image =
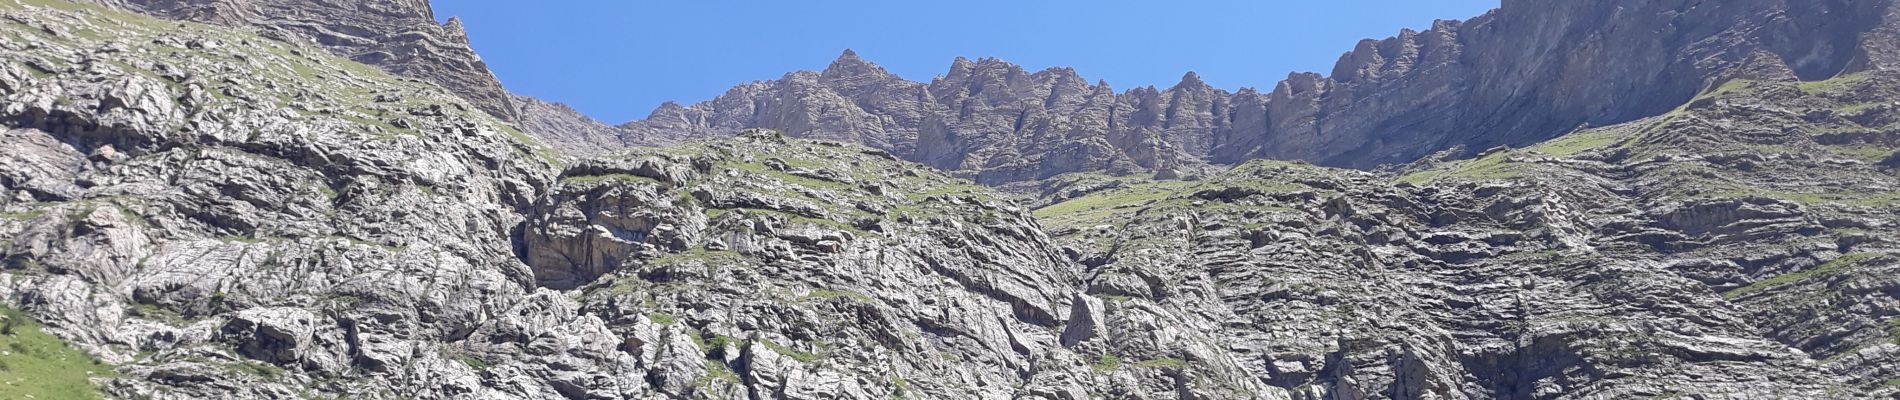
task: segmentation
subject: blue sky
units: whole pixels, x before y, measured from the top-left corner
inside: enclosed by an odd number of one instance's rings
[[[744,1],[718,0],[666,1],[614,0],[433,0],[438,18],[462,17],[475,47],[506,86],[519,93],[565,103],[604,122],[619,123],[643,117],[668,99],[688,104],[709,99],[740,83],[777,78],[790,71],[823,69],[847,47],[907,79],[925,81],[946,71],[954,57],[997,57],[1034,70],[1060,66],[1074,67],[1086,78],[1104,80],[1121,90],[1147,85],[1172,86],[1186,71],[1196,71],[1211,85],[1229,89],[1248,87],[1269,88],[1292,71],[1328,72],[1338,57],[1360,39],[1389,37],[1406,27],[1423,29],[1436,19],[1468,19],[1498,6],[1498,0],[1342,0],[1316,1],[1230,0],[982,0],[936,1],[868,0]]]

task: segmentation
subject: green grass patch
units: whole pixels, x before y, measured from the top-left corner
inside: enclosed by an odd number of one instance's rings
[[[743,256],[737,252],[729,251],[714,251],[701,248],[693,248],[683,252],[669,254],[650,260],[649,265],[670,265],[693,261],[701,261],[713,264],[736,264],[743,261]]]
[[[1478,158],[1453,162],[1424,171],[1417,172],[1399,177],[1398,181],[1419,185],[1428,184],[1446,178],[1455,177],[1476,180],[1493,180],[1514,178],[1522,175],[1522,168],[1508,161],[1511,151],[1501,151],[1494,154]]]
[[[1575,155],[1590,150],[1612,146],[1621,142],[1626,137],[1611,130],[1604,129],[1573,133],[1530,147],[1530,150],[1554,156],[1566,157]]]
[[[707,373],[694,382],[694,387],[704,387],[712,384],[716,382],[723,382],[731,384],[737,384],[742,382],[741,377],[722,361],[717,359],[707,358],[705,362]]]
[[[836,190],[843,191],[859,189],[856,185],[824,179],[819,179],[796,175],[787,172],[779,171],[758,163],[728,163],[730,168],[767,176],[785,183],[815,189]]]
[[[779,354],[807,364],[813,363],[823,358],[821,355],[797,350],[766,340],[761,339],[756,341],[761,345]]]
[[[285,375],[285,371],[280,367],[262,362],[246,360],[232,363],[226,365],[227,368],[233,371],[252,376],[268,381],[275,381],[281,378]]]
[[[889,379],[893,387],[897,388],[895,395],[898,399],[908,395],[911,390],[911,386],[907,379],[901,376],[891,375]]]
[[[528,154],[534,155],[551,165],[559,166],[563,164],[561,154],[556,150],[548,146],[536,138],[521,131],[511,126],[503,125],[499,125],[499,129],[505,134],[515,141],[521,143],[529,148]]]
[[[1734,299],[1761,292],[1770,288],[1805,281],[1812,278],[1831,275],[1881,256],[1879,253],[1855,253],[1846,255],[1816,267],[1800,271],[1779,275],[1762,280],[1741,288],[1734,289],[1723,293],[1725,298]]]
[[[1868,80],[1870,76],[1863,73],[1858,73],[1834,77],[1826,80],[1803,82],[1797,85],[1797,88],[1805,92],[1812,94],[1841,93],[1850,90]]]
[[[1697,97],[1699,98],[1710,98],[1722,96],[1732,93],[1748,91],[1754,88],[1756,83],[1754,81],[1739,79],[1732,79]]]
[[[351,114],[341,114],[342,118],[352,123],[363,127],[367,130],[380,133],[384,139],[393,138],[397,135],[407,135],[421,137],[420,133],[413,130],[401,128],[388,121],[381,118],[369,117]],[[372,127],[377,129],[368,129]]]
[[[0,212],[0,219],[30,220],[37,219],[44,216],[45,212],[40,210],[29,210],[31,211],[15,212]]]
[[[68,11],[75,11],[90,8],[86,5],[64,0],[18,0],[18,4],[51,8]],[[0,2],[0,9],[18,9],[18,6],[11,2]]]
[[[459,362],[475,370],[487,370],[493,366],[481,359],[472,355],[466,354],[457,354],[452,357]]]
[[[220,238],[222,240],[228,242],[232,242],[250,244],[256,244],[264,242],[266,240],[252,236],[240,235],[228,235]]]
[[[157,321],[175,326],[181,326],[186,324],[191,321],[178,313],[160,306],[148,304],[132,304],[127,309],[129,315],[149,320]]]
[[[559,181],[564,184],[594,184],[606,182],[619,182],[648,183],[662,187],[667,186],[662,182],[651,178],[629,174],[610,174],[606,175],[576,176],[564,177]]]
[[[1131,365],[1137,368],[1183,368],[1187,365],[1184,360],[1176,358],[1163,358],[1137,362]]]
[[[688,327],[688,338],[703,352],[710,352],[714,349],[724,348],[741,341],[731,337],[719,335],[713,335],[709,338],[706,338],[704,333],[696,329]]]
[[[648,318],[656,324],[665,325],[671,325],[677,322],[675,317],[669,314],[657,312],[651,312],[646,314]]]
[[[1900,345],[1900,317],[1896,317],[1888,320],[1884,325],[1884,330],[1887,334],[1891,342],[1897,345]]]
[[[1885,103],[1875,102],[1867,102],[1865,103],[1844,104],[1833,107],[1832,110],[1839,114],[1852,114],[1876,107]]]
[[[0,315],[4,315],[9,321],[0,332],[0,398],[15,399],[97,399],[102,397],[90,382],[90,378],[115,376],[111,366],[103,364],[85,353],[69,346],[63,341],[43,331],[43,326],[19,310],[0,307]]]
[[[989,187],[959,181],[952,183],[947,183],[932,185],[926,190],[910,194],[907,198],[912,202],[920,202],[930,197],[957,194],[973,194],[982,195],[987,197],[992,195],[993,193]]]
[[[1174,196],[1184,194],[1183,190],[1192,185],[1184,182],[1153,182],[1128,187],[1106,190],[1074,198],[1035,210],[1033,215],[1048,225],[1072,227],[1098,224],[1118,214],[1135,211],[1164,201]]]
[[[1870,163],[1879,163],[1895,152],[1894,148],[1885,148],[1877,146],[1851,145],[1853,146],[1829,146],[1824,147],[1831,152],[1865,162]]]
[[[1863,207],[1883,207],[1900,204],[1900,192],[1866,192],[1832,191],[1816,193],[1788,192],[1744,188],[1715,192],[1695,197],[1722,199],[1752,197],[1761,197],[1797,203],[1809,206],[1829,205]]]
[[[1111,371],[1121,368],[1123,364],[1122,360],[1118,356],[1107,354],[1103,354],[1091,365],[1091,369],[1099,373]]]
[[[42,79],[54,76],[55,72],[43,69],[35,64],[28,63],[15,64],[19,65],[33,77],[37,79]]]
[[[864,303],[875,303],[875,299],[867,295],[852,291],[844,290],[840,290],[818,289],[820,290],[814,290],[802,299],[808,300],[817,299],[821,300],[830,299],[849,299]]]

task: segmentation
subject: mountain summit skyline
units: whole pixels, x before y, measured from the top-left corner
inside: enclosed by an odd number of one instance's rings
[[[851,48],[908,80],[928,81],[955,57],[1004,59],[1033,70],[1070,66],[1085,76],[1127,88],[1166,85],[1189,70],[1200,72],[1215,87],[1232,91],[1251,86],[1265,91],[1289,72],[1322,72],[1360,39],[1393,36],[1402,28],[1424,30],[1440,19],[1467,19],[1499,6],[1498,0],[1456,0],[1425,2],[1362,0],[1279,4],[1233,0],[1199,0],[1165,3],[1113,0],[1082,7],[1061,3],[988,0],[950,4],[873,2],[854,0],[794,4],[720,1],[683,3],[569,2],[560,7],[488,0],[436,1],[438,19],[458,18],[468,31],[473,46],[508,87],[518,93],[569,105],[602,122],[617,124],[644,117],[665,100],[688,104],[711,99],[730,87],[753,81],[775,79],[792,70],[820,70],[843,49]]]

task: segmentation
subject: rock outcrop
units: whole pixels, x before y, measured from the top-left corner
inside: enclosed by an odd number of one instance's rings
[[[268,0],[107,0],[102,3],[161,17],[238,27],[253,27],[263,30],[266,36],[291,35],[313,40],[337,55],[380,68],[396,75],[424,80],[449,89],[482,110],[505,121],[514,122],[521,120],[513,95],[505,89],[470,46],[467,35],[459,20],[451,18],[446,24],[438,23],[428,0],[341,1]]]

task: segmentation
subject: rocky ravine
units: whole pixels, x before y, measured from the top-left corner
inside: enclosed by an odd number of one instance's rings
[[[1879,70],[1802,84],[1801,69],[1760,51],[1741,64],[1763,73],[1710,85],[1650,118],[1583,131],[1523,149],[1498,149],[1464,161],[1429,161],[1381,174],[1260,160],[1168,181],[1090,173],[1052,176],[1026,201],[902,160],[909,153],[753,130],[733,137],[577,160],[559,155],[434,81],[405,79],[330,54],[324,46],[263,29],[181,23],[57,0],[0,0],[0,228],[0,299],[102,364],[65,375],[0,367],[0,379],[60,380],[116,398],[985,398],[1307,399],[1414,398],[1888,398],[1900,393],[1896,212],[1900,199],[1897,75]],[[1152,167],[1122,159],[1093,167],[1130,173]],[[0,363],[23,366],[45,353],[8,352]],[[864,142],[863,136],[821,129],[819,137]]]

